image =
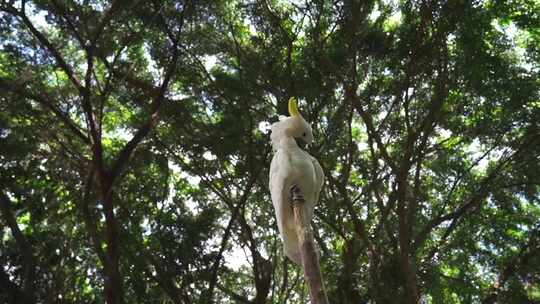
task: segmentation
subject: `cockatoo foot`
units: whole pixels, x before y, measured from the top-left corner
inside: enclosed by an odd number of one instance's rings
[[[290,190],[291,192],[291,205],[295,203],[294,202],[298,201],[299,202],[305,202],[305,200],[300,188],[299,189],[298,185],[294,184],[295,185],[292,185]]]

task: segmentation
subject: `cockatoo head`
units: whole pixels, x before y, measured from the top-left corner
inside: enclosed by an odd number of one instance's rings
[[[273,124],[271,128],[271,140],[275,149],[278,149],[283,140],[288,138],[292,139],[294,138],[303,140],[307,144],[311,144],[313,141],[313,135],[311,127],[301,115],[298,110],[295,98],[293,97],[289,99],[288,107],[290,116],[281,118],[279,122]]]

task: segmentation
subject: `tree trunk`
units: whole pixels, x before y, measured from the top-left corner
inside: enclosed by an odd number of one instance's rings
[[[322,277],[318,257],[315,247],[314,239],[310,224],[303,210],[304,201],[299,188],[295,186],[291,189],[292,195],[292,203],[297,235],[298,235],[299,248],[302,266],[304,273],[304,277],[308,285],[311,302],[313,304],[329,304]]]
[[[412,259],[413,259],[414,255],[411,250],[411,223],[412,217],[406,205],[407,203],[407,199],[406,194],[408,190],[407,177],[407,173],[410,167],[410,161],[409,163],[403,164],[397,176],[398,190],[398,228],[401,270],[403,272],[404,278],[405,299],[407,304],[417,304],[419,300],[416,272]],[[412,148],[409,148],[405,153],[405,159],[412,159]],[[412,143],[408,142],[408,147],[412,147]]]
[[[103,206],[105,215],[106,231],[106,242],[107,246],[106,253],[106,263],[104,271],[106,275],[104,287],[105,295],[107,304],[117,304],[122,303],[122,279],[119,267],[119,258],[120,256],[118,238],[119,238],[118,223],[114,213],[114,207],[112,191],[112,185],[108,185],[102,193]]]
[[[23,296],[16,301],[17,303],[30,304],[35,303],[35,277],[35,263],[33,255],[33,250],[31,245],[28,241],[26,237],[20,229],[18,225],[17,220],[11,209],[11,201],[8,196],[3,193],[0,193],[0,212],[11,232],[19,248],[22,259],[23,275],[21,276],[22,288],[13,290]],[[3,281],[12,282],[8,275],[4,275]],[[17,286],[14,283],[13,286]]]

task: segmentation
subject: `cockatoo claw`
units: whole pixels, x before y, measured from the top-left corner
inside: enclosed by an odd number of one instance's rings
[[[293,204],[296,202],[305,202],[305,200],[300,188],[299,189],[298,185],[295,184],[291,186],[291,204]]]

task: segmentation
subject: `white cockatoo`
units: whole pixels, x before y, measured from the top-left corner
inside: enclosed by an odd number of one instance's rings
[[[283,117],[271,126],[271,140],[274,151],[274,155],[270,167],[269,187],[277,221],[277,225],[282,239],[285,255],[297,264],[301,264],[298,240],[291,201],[291,190],[294,185],[299,189],[304,198],[303,211],[307,219],[311,221],[324,180],[324,173],[317,160],[298,146],[295,138],[303,140],[309,145],[313,140],[312,128],[299,113],[295,99],[291,98],[288,105],[290,117]]]

